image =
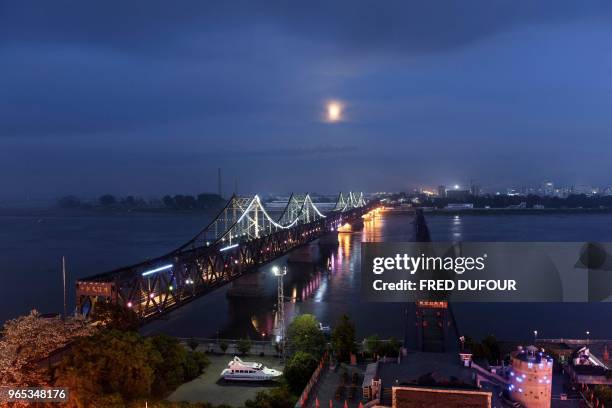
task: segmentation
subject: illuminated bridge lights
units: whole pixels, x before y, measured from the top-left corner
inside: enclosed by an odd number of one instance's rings
[[[259,196],[245,197],[233,196],[215,219],[192,239],[172,252],[157,259],[81,280],[77,284],[77,309],[83,312],[86,305],[91,304],[94,297],[101,296],[112,302],[111,286],[116,285],[123,305],[136,311],[141,319],[152,318],[172,306],[204,293],[212,285],[222,285],[241,273],[248,267],[256,267],[296,246],[316,238],[323,233],[346,225],[361,217],[369,208],[360,194],[339,194],[336,207],[324,214],[319,211],[308,194],[292,196],[280,218],[272,219],[264,207]],[[240,247],[226,256],[220,254]],[[185,290],[187,285],[193,285],[191,290]],[[132,296],[138,290],[141,296]],[[225,273],[230,266],[233,272]],[[140,291],[147,286],[150,291]],[[106,290],[95,290],[98,286]]]
[[[221,252],[222,252],[235,248],[239,246],[239,244],[233,244],[228,246],[227,246],[220,249],[218,250]]]
[[[337,231],[340,233],[348,233],[352,232],[352,226],[351,224],[347,222],[337,228]]]
[[[143,276],[147,276],[166,270],[171,269],[173,266],[173,264],[169,264],[150,270],[146,271],[141,274]]]

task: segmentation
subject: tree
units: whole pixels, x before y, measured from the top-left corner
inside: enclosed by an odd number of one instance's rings
[[[129,207],[133,207],[137,205],[137,201],[135,197],[131,195],[129,195],[122,200],[122,204]]]
[[[248,353],[252,346],[252,341],[248,338],[244,338],[246,339],[240,339],[238,343],[237,347],[239,351],[242,355],[246,355]]]
[[[225,201],[222,197],[217,194],[207,193],[202,193],[197,196],[197,208],[203,209],[216,208],[224,205]]]
[[[312,375],[318,364],[317,359],[311,354],[302,351],[298,351],[290,358],[285,367],[283,374],[291,391],[294,393],[298,394],[302,391]]]
[[[188,347],[193,351],[195,351],[199,345],[199,342],[193,338],[191,338],[187,343]]]
[[[366,349],[369,353],[373,355],[375,354],[379,354],[381,343],[379,338],[376,334],[366,338],[366,342],[365,343]]]
[[[177,209],[185,209],[186,207],[186,203],[185,196],[180,194],[179,195],[175,195],[174,198],[175,205]]]
[[[333,349],[337,356],[339,361],[348,361],[351,353],[354,353],[356,349],[355,342],[355,324],[349,319],[348,315],[344,314],[340,318],[340,320],[334,329],[331,341]]]
[[[60,198],[58,201],[58,206],[62,208],[77,208],[81,206],[81,201],[75,196],[71,195]]]
[[[168,208],[172,209],[176,207],[176,204],[173,197],[167,195],[162,198],[162,201],[165,207]]]
[[[96,303],[90,318],[95,322],[99,322],[109,329],[126,330],[136,330],[138,327],[138,317],[133,310],[111,302],[105,302],[101,301]]]
[[[289,341],[296,351],[301,351],[309,353],[317,358],[320,357],[325,349],[325,338],[320,329],[319,323],[313,314],[305,314],[296,317],[288,327],[287,334]]]
[[[249,400],[245,402],[245,408],[282,408],[293,407],[296,402],[296,398],[292,396],[287,387],[282,386],[266,391],[262,391],[257,394],[254,400]]]
[[[400,342],[394,337],[390,337],[387,341],[381,342],[380,346],[378,351],[379,355],[389,357],[397,357],[399,353],[399,350],[401,346]]]
[[[227,348],[228,350],[228,344],[225,342],[221,342],[219,345],[220,348],[225,355]]]
[[[155,377],[152,388],[156,396],[160,397],[164,396],[167,392],[174,389],[180,385],[186,377],[187,355],[187,350],[179,345],[178,339],[165,335],[159,335],[151,338],[152,345],[161,356],[161,360],[154,366],[155,372]]]
[[[77,338],[94,333],[96,329],[90,325],[83,319],[79,317],[69,318],[63,320],[59,317],[46,318],[41,316],[36,310],[32,310],[30,314],[7,321],[4,325],[2,335],[0,339],[0,384],[7,386],[9,385],[24,386],[46,385],[48,381],[45,376],[38,368],[39,362]]]
[[[185,197],[184,195],[184,204],[186,209],[192,209],[196,208],[197,205],[196,198],[190,195],[186,195]]]
[[[91,406],[95,401],[105,394],[118,394],[124,399],[149,396],[155,379],[155,367],[162,363],[162,356],[155,348],[152,341],[144,338],[135,332],[125,332],[114,330],[109,330],[93,336],[81,339],[71,348],[69,353],[64,357],[56,371],[56,385],[71,388],[70,398],[78,408]]]
[[[483,339],[482,344],[487,348],[489,352],[487,357],[490,363],[495,364],[499,361],[501,357],[501,353],[499,345],[495,336],[494,335],[490,335]]]
[[[103,206],[110,206],[115,204],[117,200],[116,199],[113,195],[109,194],[104,194],[106,195],[102,195],[99,199],[99,203]]]

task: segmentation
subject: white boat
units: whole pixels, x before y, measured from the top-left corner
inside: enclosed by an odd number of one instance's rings
[[[242,361],[239,357],[235,356],[233,360],[228,363],[228,367],[222,371],[221,375],[225,380],[240,381],[265,381],[274,379],[282,375],[282,371],[277,370],[266,367],[262,364],[257,362],[250,362]]]

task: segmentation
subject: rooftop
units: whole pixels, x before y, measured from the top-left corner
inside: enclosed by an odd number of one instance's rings
[[[395,362],[379,363],[378,377],[382,380],[382,387],[389,387],[399,385],[416,385],[445,388],[457,388],[468,389],[475,388],[475,381],[471,369],[462,365],[457,354],[453,353],[439,353],[413,352],[402,358],[400,363]]]
[[[513,357],[525,362],[529,362],[533,363],[538,364],[542,362],[548,362],[553,363],[553,358],[539,350],[536,346],[529,346],[526,348],[518,351],[513,354]]]

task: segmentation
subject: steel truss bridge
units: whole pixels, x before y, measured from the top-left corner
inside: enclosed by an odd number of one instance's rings
[[[168,254],[130,266],[78,280],[76,284],[77,313],[89,314],[99,301],[111,302],[133,309],[141,320],[148,320],[225,284],[288,252],[293,249],[334,231],[344,224],[353,222],[369,211],[374,204],[367,204],[362,195],[350,192],[346,194],[340,193],[333,209],[325,213],[321,212],[313,202],[309,194],[292,194],[280,216],[274,219],[264,207],[259,196],[245,197],[233,196],[212,222],[186,243]]]

